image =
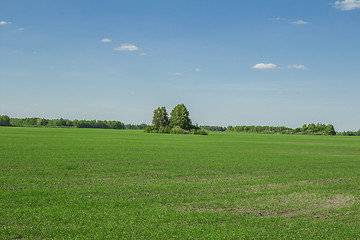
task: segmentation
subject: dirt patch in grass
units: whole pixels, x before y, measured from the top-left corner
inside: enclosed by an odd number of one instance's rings
[[[336,195],[332,198],[328,199],[327,202],[325,202],[318,206],[320,207],[328,209],[333,208],[335,209],[343,207],[349,207],[353,205],[355,201],[356,200],[354,196],[348,196],[340,194]]]
[[[332,156],[339,157],[357,157],[360,155],[350,155],[346,154],[348,155],[342,154],[336,154],[338,155],[334,155]]]
[[[240,207],[232,207],[226,208],[215,206],[191,207],[191,205],[184,205],[182,209],[186,212],[189,211],[205,212],[203,211],[217,212],[240,213],[247,215],[249,214],[262,217],[279,216],[290,216],[305,215],[314,213],[318,213],[318,215],[329,210],[334,210],[354,205],[357,200],[354,196],[350,195],[337,194],[329,197],[322,197],[317,194],[311,193],[290,193],[292,194],[278,196],[268,197],[265,199],[258,199],[254,201],[254,204],[243,205]]]

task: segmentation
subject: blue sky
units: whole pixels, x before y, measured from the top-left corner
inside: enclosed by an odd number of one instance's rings
[[[15,117],[29,117],[118,120],[127,123],[151,123],[153,110],[159,106],[166,106],[169,113],[177,103],[184,103],[190,111],[193,122],[202,125],[281,125],[297,127],[310,122],[333,123],[337,130],[358,130],[360,126],[360,112],[358,108],[360,101],[360,0],[335,1],[331,0],[286,0],[216,1],[210,0],[186,1],[138,1],[80,1],[0,0],[0,113]]]

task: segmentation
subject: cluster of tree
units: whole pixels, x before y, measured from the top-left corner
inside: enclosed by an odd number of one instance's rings
[[[317,124],[312,123],[307,125],[305,124],[300,128],[298,128],[294,129],[282,126],[245,126],[247,125],[241,126],[229,126],[227,129],[228,131],[241,132],[267,133],[274,134],[276,133],[281,134],[306,134],[327,135],[334,135],[337,133],[336,132],[333,125],[331,124],[327,125],[318,123],[319,124]]]
[[[262,133],[279,133],[286,134],[293,133],[294,130],[290,128],[282,126],[258,126],[252,125],[250,126],[244,125],[240,126],[236,126],[234,127],[232,126],[228,126],[227,130],[233,132],[243,132]]]
[[[125,127],[124,123],[123,123],[119,121],[115,121],[99,120],[74,120],[72,125],[78,128],[94,128],[113,129],[124,129]]]
[[[334,126],[331,124],[326,125],[324,124],[317,123],[316,125],[313,123],[307,125],[305,124],[300,128],[296,128],[295,131],[295,133],[308,134],[327,135],[336,135],[336,132]]]
[[[60,118],[61,119],[55,119],[33,118],[10,118],[9,122],[10,122],[9,126],[24,127],[39,127],[43,126],[50,127],[66,127],[89,128],[95,128],[116,129],[125,129],[125,124],[119,121],[93,120],[72,120]]]
[[[199,127],[207,131],[216,131],[223,132],[227,130],[227,128],[226,127],[218,126],[213,126],[203,125],[205,126],[201,126]]]
[[[6,115],[0,115],[0,126],[10,126],[10,118]]]
[[[328,135],[360,136],[360,128],[357,132],[353,131],[348,131],[337,133],[336,132],[332,123],[327,125],[318,123],[305,124],[301,127],[294,129],[282,126],[245,126],[230,126],[226,127],[216,126],[201,126],[193,125],[189,117],[189,112],[184,104],[178,104],[172,111],[169,118],[165,107],[160,107],[155,109],[153,118],[152,125],[140,124],[125,124],[119,121],[95,120],[71,120],[62,118],[58,119],[32,118],[10,118],[6,115],[0,115],[0,126],[11,126],[24,127],[31,126],[39,127],[43,126],[50,127],[66,127],[89,128],[122,129],[145,129],[145,132],[152,133],[194,134],[207,135],[208,133],[204,130],[211,131],[249,132],[257,133],[286,134],[305,134]]]
[[[31,118],[10,118],[5,115],[0,115],[0,126],[4,126],[27,127],[66,127],[89,128],[93,128],[116,129],[140,129],[142,130],[146,128],[147,124],[125,124],[119,121],[95,120],[72,120],[60,118],[60,119]]]
[[[11,118],[10,121],[10,125],[13,126],[21,127],[32,126],[45,126],[49,125],[54,126],[52,125],[56,122],[52,121],[51,120],[51,123],[49,119],[37,118]]]
[[[179,104],[171,111],[170,118],[169,118],[165,107],[160,107],[154,110],[153,120],[152,121],[152,125],[148,125],[145,129],[145,132],[150,133],[161,133],[184,134],[190,134],[207,135],[206,131],[197,126],[193,125],[189,117],[189,112],[184,104]]]
[[[346,131],[339,133],[338,134],[338,135],[349,136],[360,136],[360,129],[357,131]]]
[[[141,123],[143,124],[125,124],[125,129],[133,129],[144,130],[146,128],[147,124]]]

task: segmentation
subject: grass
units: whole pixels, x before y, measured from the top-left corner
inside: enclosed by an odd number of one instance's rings
[[[0,127],[0,239],[65,239],[88,238],[107,239],[121,238],[130,239],[212,239],[353,239],[360,238],[360,137],[327,136],[273,135],[234,133],[211,133],[207,136],[152,134],[145,134],[141,131],[129,130],[76,129],[60,128],[18,128]]]

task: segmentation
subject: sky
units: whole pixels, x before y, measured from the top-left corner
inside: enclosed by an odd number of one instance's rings
[[[184,103],[190,112],[191,121],[200,125],[264,125],[298,127],[306,123],[334,124],[337,131],[360,129],[360,112],[358,108],[360,101],[360,0],[254,0],[250,1],[234,0],[134,0],[130,1],[114,0],[64,0],[60,1],[36,0],[0,0],[0,114],[12,117],[28,117],[111,120],[117,120],[126,123],[151,123],[154,109],[164,105],[169,113],[177,104]]]

